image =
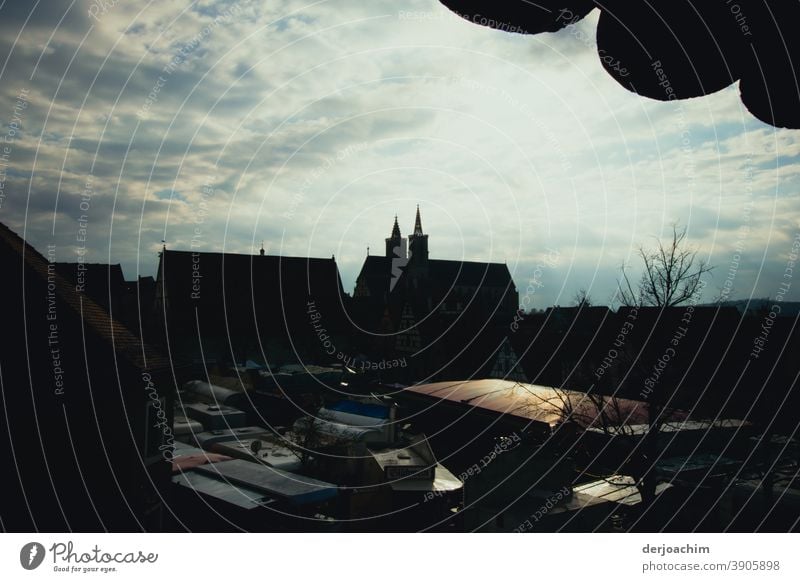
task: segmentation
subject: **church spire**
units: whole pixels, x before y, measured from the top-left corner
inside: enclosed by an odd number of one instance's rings
[[[396,215],[390,238],[386,238],[386,256],[393,258],[399,257],[402,258],[406,258],[407,254],[407,249],[405,241],[402,237],[397,216]]]
[[[415,225],[413,234],[409,236],[409,257],[413,259],[416,266],[424,270],[427,269],[428,251],[428,235],[424,234],[422,229],[421,216],[419,205],[417,205]]]
[[[419,205],[417,205],[416,218],[415,220],[414,235],[422,235],[423,233],[421,222],[421,217],[420,212]]]

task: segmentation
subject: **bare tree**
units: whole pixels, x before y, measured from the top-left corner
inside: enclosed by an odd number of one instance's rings
[[[618,280],[618,297],[623,306],[651,306],[664,308],[677,306],[697,298],[703,287],[702,278],[713,269],[707,261],[698,257],[698,250],[688,245],[686,238],[686,228],[681,228],[676,224],[672,224],[672,237],[666,242],[659,240],[657,248],[651,249],[640,246],[637,253],[642,260],[644,269],[638,286],[634,285],[628,275],[627,268],[623,264],[621,280]]]
[[[540,411],[551,411],[559,415],[561,424],[571,425],[577,429],[577,434],[587,430],[602,434],[607,440],[607,444],[599,451],[585,445],[569,444],[574,457],[582,471],[592,473],[609,469],[614,473],[630,476],[641,497],[643,510],[647,509],[656,499],[657,486],[661,482],[655,470],[656,462],[663,454],[663,448],[659,441],[660,430],[670,412],[659,409],[657,414],[650,405],[592,392],[582,393],[556,388],[546,398],[526,389],[533,397],[529,406]],[[605,482],[616,486],[620,485],[604,477]],[[648,422],[641,425],[643,412]]]
[[[332,450],[334,456],[340,456],[335,451],[339,448],[353,444],[354,439],[345,433],[338,434],[336,430],[325,430],[325,425],[329,422],[319,416],[319,410],[321,406],[296,422],[290,435],[281,443],[296,454],[300,459],[304,467],[308,468],[322,457],[329,456]]]
[[[586,288],[582,288],[577,291],[573,297],[573,302],[576,307],[590,307],[592,304],[592,300],[587,289]]]

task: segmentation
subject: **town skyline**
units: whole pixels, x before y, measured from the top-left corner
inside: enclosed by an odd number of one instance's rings
[[[257,252],[263,238],[276,253],[297,256],[337,256],[345,283],[351,288],[367,246],[379,247],[396,212],[410,226],[417,202],[423,206],[435,256],[507,263],[516,281],[529,280],[549,248],[560,254],[541,293],[542,305],[563,304],[579,289],[586,287],[597,302],[609,301],[622,262],[633,263],[637,247],[665,235],[676,220],[688,228],[688,238],[717,269],[712,278],[735,269],[735,298],[774,296],[800,221],[794,199],[800,185],[800,146],[794,132],[765,125],[744,111],[735,85],[698,100],[658,102],[630,94],[610,79],[594,54],[595,12],[556,33],[527,36],[492,30],[457,17],[434,0],[415,0],[400,10],[389,2],[304,5],[287,1],[276,14],[260,3],[244,0],[177,9],[166,4],[140,14],[134,5],[81,3],[86,10],[68,11],[68,2],[57,2],[52,13],[69,13],[50,36],[51,13],[10,9],[0,28],[28,31],[13,44],[6,39],[3,95],[8,110],[0,113],[5,141],[1,219],[40,249],[55,243],[60,261],[72,261],[85,246],[87,261],[121,263],[127,276],[153,275],[162,238],[170,248],[186,248],[197,235],[205,250]],[[726,282],[724,274],[707,286],[711,296]]]
[[[518,281],[512,268],[505,260],[487,262],[506,265],[524,302],[520,304],[521,311],[535,311],[552,307],[577,305],[582,299],[596,305],[607,305],[614,308],[622,304],[616,287],[608,298],[598,297],[590,287],[578,285],[570,292],[563,293],[554,303],[543,304],[546,274],[554,277],[560,259],[559,252],[555,249],[545,248],[530,276],[527,280]],[[791,284],[792,265],[800,251],[800,233],[792,242],[787,259],[789,266],[784,269],[784,279],[789,278],[778,286],[776,295],[736,296],[735,287],[736,270],[735,265],[728,269],[726,278],[716,277],[722,284],[715,288],[714,281],[709,275],[719,268],[713,264],[708,274],[703,275],[703,283],[693,302],[697,304],[744,304],[751,302],[755,305],[772,299],[786,303],[796,301]],[[171,247],[162,239],[162,249],[198,253],[211,253],[276,256],[290,258],[326,259],[331,257],[337,265],[345,292],[351,296],[357,285],[358,270],[363,263],[358,263],[354,272],[351,258],[342,259],[334,253],[330,255],[299,255],[279,252],[279,248],[268,240],[254,241],[255,248],[238,250],[209,249],[197,238],[192,238],[187,246],[178,248]],[[119,265],[124,275],[125,265],[110,258],[108,263],[85,260],[86,249],[82,248],[75,263],[86,263]],[[453,260],[465,263],[484,263],[481,256],[450,258],[436,255],[432,258]],[[633,281],[637,280],[642,271],[635,258],[626,268]],[[394,225],[399,229],[402,239],[407,241],[414,230],[401,227],[399,217],[395,214]],[[47,255],[51,262],[63,262],[57,252],[56,245],[47,244]],[[384,254],[379,246],[367,246],[365,256],[380,256]],[[151,272],[137,274],[142,277],[157,277],[158,261]],[[653,238],[650,248],[654,248],[661,242]],[[416,220],[419,221],[421,209],[416,205]],[[348,265],[348,272],[342,269],[343,264]],[[156,255],[157,262],[160,255],[160,250]],[[129,277],[125,280],[135,280]]]
[[[8,272],[0,293],[6,341],[0,354],[0,425],[7,470],[0,520],[10,558],[0,570],[45,572],[245,578],[256,567],[275,575],[345,577],[364,571],[389,579],[408,578],[408,568],[386,567],[394,538],[369,534],[371,544],[342,551],[341,536],[350,534],[463,533],[599,534],[605,568],[570,568],[571,576],[618,577],[620,572],[757,572],[791,578],[792,564],[778,537],[723,535],[800,531],[800,358],[800,204],[800,53],[800,0],[598,2],[594,0],[201,0],[140,3],[115,0],[10,1],[0,5],[0,260]],[[415,570],[496,579],[508,569],[496,558],[444,560],[440,544],[412,558]],[[292,547],[277,554],[229,548],[210,533],[292,533]],[[564,551],[591,565],[596,544],[577,543]],[[564,576],[558,551],[535,573]],[[310,547],[340,549],[325,559],[306,560]],[[654,539],[660,533],[699,536],[694,543]],[[84,545],[71,534],[97,536]]]

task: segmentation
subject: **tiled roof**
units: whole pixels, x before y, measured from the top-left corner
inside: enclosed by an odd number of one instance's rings
[[[83,322],[84,327],[93,331],[99,338],[113,347],[117,355],[136,367],[153,371],[168,368],[170,362],[146,344],[119,322],[111,318],[108,312],[91,299],[77,292],[74,285],[56,272],[52,274],[56,294]],[[25,272],[40,279],[44,284],[48,284],[48,261],[41,254],[5,225],[0,222],[0,242],[10,248],[12,253],[18,255],[26,267]]]

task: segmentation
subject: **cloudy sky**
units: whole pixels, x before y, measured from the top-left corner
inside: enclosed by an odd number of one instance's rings
[[[0,220],[42,249],[54,243],[59,261],[75,261],[85,245],[87,261],[122,263],[126,278],[154,274],[162,238],[169,248],[256,253],[263,239],[269,253],[299,256],[335,256],[349,291],[368,247],[380,254],[396,213],[405,235],[412,229],[416,204],[420,205],[432,257],[507,262],[523,297],[532,277],[542,284],[530,298],[530,306],[567,305],[578,288],[587,288],[596,304],[610,301],[620,264],[634,262],[638,244],[650,245],[676,221],[688,227],[691,241],[716,267],[705,294],[709,300],[733,277],[731,298],[776,296],[794,239],[800,232],[800,148],[797,131],[775,129],[752,118],[742,107],[735,86],[703,99],[662,103],[629,94],[603,71],[594,50],[595,15],[559,33],[524,37],[483,28],[452,15],[435,0],[381,1],[236,0],[216,1],[49,0],[0,2]],[[800,283],[785,298],[800,300]]]

